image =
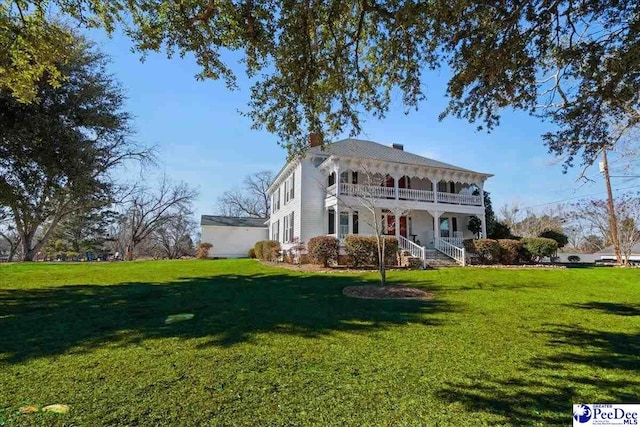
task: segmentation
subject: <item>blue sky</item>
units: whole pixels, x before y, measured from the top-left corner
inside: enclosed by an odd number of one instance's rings
[[[110,68],[128,95],[127,109],[134,117],[133,124],[138,142],[158,146],[160,166],[172,179],[185,181],[199,190],[200,194],[195,207],[196,215],[215,213],[216,198],[224,191],[240,184],[244,176],[253,172],[266,169],[277,172],[283,164],[287,153],[277,144],[277,138],[269,133],[252,130],[250,120],[240,114],[238,110],[246,110],[249,93],[248,81],[240,76],[240,91],[229,92],[223,82],[195,80],[199,68],[192,57],[166,59],[164,54],[151,54],[141,63],[139,55],[131,53],[131,44],[126,37],[116,33],[110,40],[102,33],[92,32],[91,36],[102,50],[111,56],[113,62]],[[591,183],[575,182],[581,169],[575,168],[563,175],[561,165],[547,151],[540,137],[548,125],[523,113],[505,111],[499,127],[490,133],[475,131],[476,126],[455,118],[438,121],[437,116],[446,107],[445,86],[447,77],[446,70],[427,75],[428,98],[418,110],[405,115],[401,103],[394,104],[385,120],[367,118],[360,137],[383,143],[402,143],[407,151],[471,169],[494,174],[485,187],[490,192],[496,209],[506,203],[517,201],[522,206],[533,206],[583,195],[597,194],[604,197],[604,185],[595,167],[586,174],[596,182]],[[613,187],[634,185],[617,181]]]

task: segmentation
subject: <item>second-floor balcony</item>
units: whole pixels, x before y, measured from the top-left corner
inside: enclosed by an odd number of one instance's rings
[[[412,201],[463,205],[478,206],[482,206],[482,197],[478,195],[453,193],[416,189],[356,184],[344,183],[340,183],[340,196],[349,196],[378,199],[394,199],[406,201]],[[337,185],[333,184],[327,188],[328,196],[336,196]]]

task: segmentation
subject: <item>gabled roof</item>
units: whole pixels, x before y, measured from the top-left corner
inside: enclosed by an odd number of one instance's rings
[[[609,246],[594,254],[595,255],[615,255],[615,251],[613,246]],[[631,255],[640,255],[640,244],[637,244],[633,246],[631,251]]]
[[[313,147],[307,150],[307,154],[312,155],[330,156],[330,155],[369,159],[422,166],[462,171],[467,172],[476,172],[446,163],[435,160],[385,145],[371,141],[355,139],[345,139],[327,145],[323,147]]]
[[[220,226],[243,227],[252,227],[267,228],[266,222],[266,218],[235,217],[227,216],[222,216],[202,215],[200,224],[204,226]]]

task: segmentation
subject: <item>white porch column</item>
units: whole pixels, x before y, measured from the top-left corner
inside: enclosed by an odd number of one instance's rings
[[[487,238],[486,220],[486,216],[487,215],[484,214],[480,215],[482,232],[482,238]]]
[[[336,237],[339,238],[340,236],[340,214],[339,203],[340,202],[336,201],[335,210],[335,217],[334,219],[335,223],[334,228],[335,226]]]
[[[393,210],[392,213],[394,214],[395,234],[396,238],[399,238],[400,234],[400,217],[403,212],[402,210]]]
[[[438,211],[434,211],[432,214],[434,219],[434,238],[439,240],[440,236],[440,217],[442,213],[443,212]]]
[[[341,176],[340,165],[336,164],[334,168],[334,172],[336,176],[335,182],[336,184],[336,194],[338,198],[340,197],[341,193],[340,194],[341,186]]]
[[[434,180],[436,179],[429,178],[432,184],[434,199],[434,203],[437,204],[438,202],[438,194],[437,196],[438,188],[438,181]]]
[[[399,198],[399,179],[398,175],[393,175],[394,183],[394,187],[395,199],[398,200]],[[396,228],[396,236],[398,235],[397,226]]]

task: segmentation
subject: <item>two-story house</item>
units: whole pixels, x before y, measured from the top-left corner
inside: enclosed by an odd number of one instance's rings
[[[296,241],[305,242],[318,235],[333,235],[340,239],[349,234],[374,235],[376,227],[385,234],[397,236],[401,247],[426,261],[429,248],[437,250],[464,264],[463,238],[475,237],[467,226],[474,215],[482,222],[482,235],[487,235],[482,193],[485,181],[493,175],[473,171],[406,152],[401,144],[387,146],[374,142],[355,139],[342,140],[323,147],[313,134],[309,139],[310,147],[304,157],[288,162],[277,175],[268,191],[271,202],[271,213],[268,223],[270,238],[281,242],[284,249],[289,249]]]

